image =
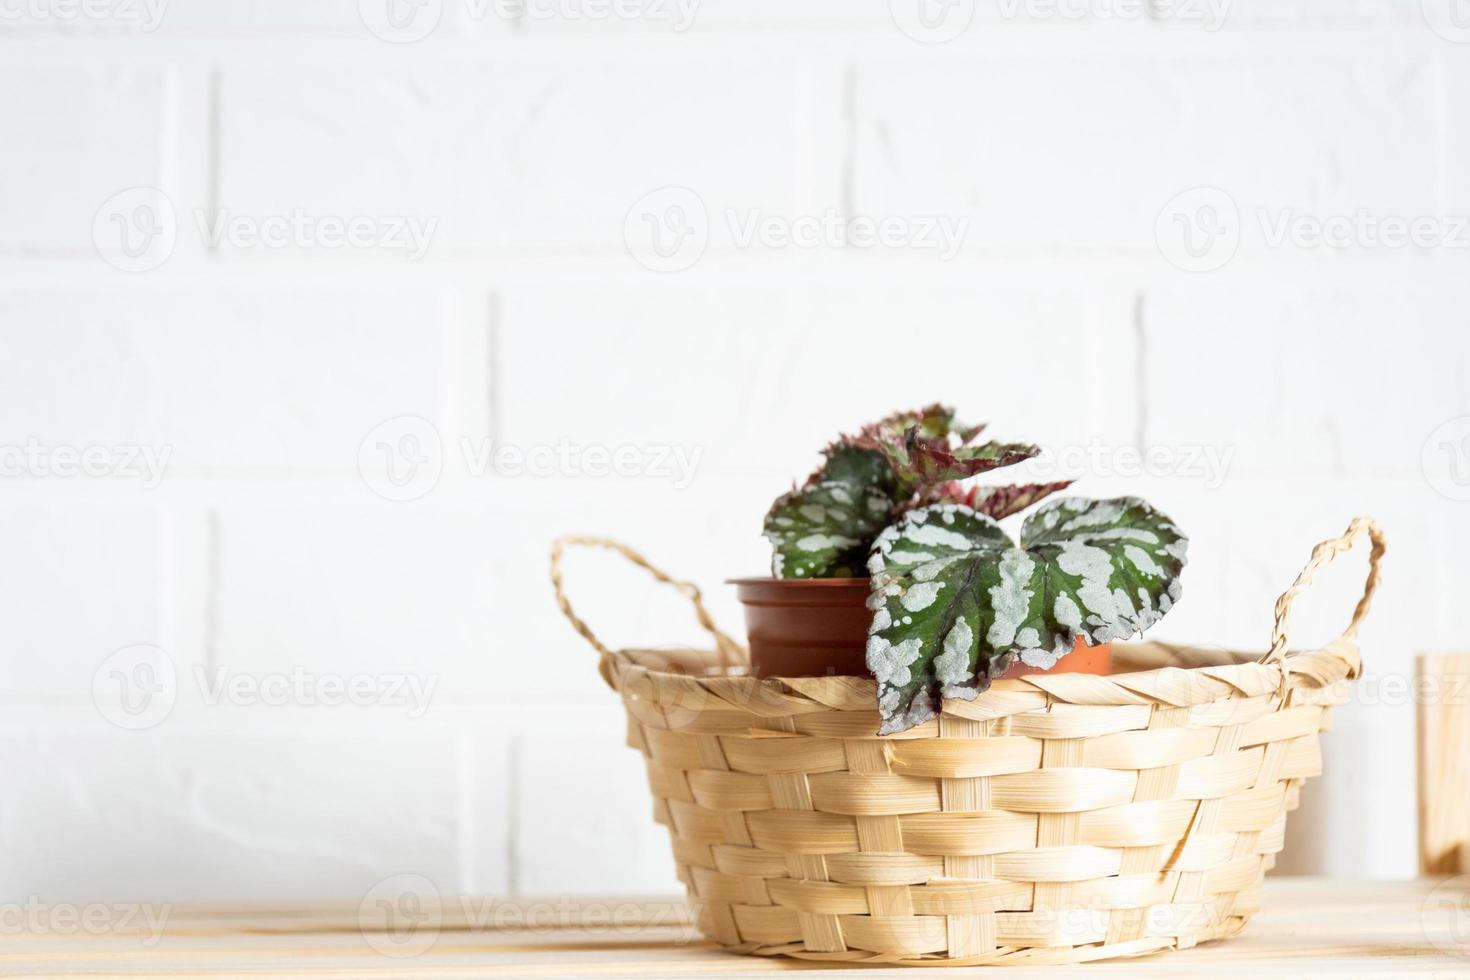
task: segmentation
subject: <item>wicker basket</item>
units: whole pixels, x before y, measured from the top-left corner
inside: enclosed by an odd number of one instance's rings
[[[1341,538],[1323,543],[1276,607],[1271,649],[1262,657],[1144,643],[1118,645],[1111,677],[1042,674],[997,682],[974,702],[948,701],[940,717],[901,735],[879,739],[873,681],[852,677],[756,680],[740,675],[741,646],[715,628],[693,585],[669,578],[627,547],[599,539],[565,538],[553,548],[552,576],[563,611],[602,655],[601,674],[622,696],[628,715],[628,743],[645,756],[657,820],[669,829],[679,870],[705,935],[736,952],[826,961],[915,965],[1058,964],[1146,954],[1235,935],[1259,907],[1262,879],[1283,844],[1286,813],[1296,806],[1300,783],[1321,770],[1318,737],[1360,666],[1355,637],[1378,583],[1384,537],[1375,522],[1359,517]],[[573,613],[561,589],[560,558],[565,545],[609,546],[687,594],[716,641],[715,653],[608,650]],[[1365,534],[1373,542],[1366,589],[1343,636],[1319,649],[1287,653],[1289,608],[1319,569]]]

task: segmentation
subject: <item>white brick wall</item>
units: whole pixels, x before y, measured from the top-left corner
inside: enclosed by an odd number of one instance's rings
[[[1154,20],[1054,16],[1028,0],[981,0],[948,44],[915,28],[910,3],[718,1],[652,6],[641,20],[601,20],[543,1],[508,19],[478,0],[443,0],[438,19],[395,28],[371,4],[175,0],[77,21],[44,4],[0,24],[0,447],[102,454],[105,475],[58,475],[50,455],[0,479],[0,621],[6,624],[0,694],[0,901],[356,897],[386,875],[423,874],[443,893],[531,894],[674,889],[671,863],[593,653],[560,621],[545,578],[548,541],[565,530],[613,534],[706,586],[722,621],[740,627],[724,578],[761,570],[760,513],[833,433],[893,408],[939,398],[1062,452],[1149,442],[1176,452],[1174,472],[1132,477],[1104,460],[1081,490],[1144,493],[1177,516],[1194,538],[1185,599],[1160,636],[1259,647],[1269,635],[1271,604],[1317,542],[1359,511],[1379,515],[1393,539],[1387,580],[1364,639],[1368,677],[1326,744],[1328,771],[1297,817],[1288,869],[1348,875],[1413,873],[1412,706],[1383,692],[1421,650],[1463,644],[1455,613],[1465,589],[1470,467],[1470,337],[1463,272],[1469,143],[1459,110],[1470,91],[1470,48],[1433,6],[1405,0],[1236,0],[1220,29],[1157,5]],[[578,606],[615,644],[695,642],[699,633],[680,601],[609,558],[585,556],[568,569]],[[483,441],[495,447],[664,447],[690,454],[693,471],[602,477],[478,471]],[[740,241],[746,221],[818,230],[829,215],[958,223],[957,249]],[[1300,247],[1272,231],[1363,213],[1371,220],[1428,218],[1452,242],[1439,248]],[[1340,629],[1362,570],[1356,559],[1301,608],[1297,630],[1309,641]],[[677,199],[696,248],[634,260],[624,241]],[[117,695],[125,678],[156,687],[167,717],[142,731]],[[1237,224],[1239,245],[1167,262],[1213,218]],[[438,482],[399,486],[382,467],[385,452],[423,457]],[[169,453],[161,483],[125,465],[138,449]],[[396,246],[394,224],[411,218],[426,235],[418,252]],[[564,779],[595,791],[595,808],[568,805]],[[355,683],[377,685],[352,704],[319,704]],[[1221,474],[1191,466],[1205,450],[1229,464]]]
[[[129,67],[94,63],[90,65],[8,65],[0,74],[0,83],[9,95],[0,111],[0,130],[26,138],[6,139],[0,153],[0,167],[8,177],[0,191],[0,212],[5,219],[0,231],[0,252],[22,254],[56,252],[91,255],[93,216],[101,202],[120,190],[138,185],[165,186],[171,178],[167,156],[179,134],[170,126],[170,102],[176,97],[168,64],[141,64]],[[14,178],[24,175],[45,176],[43,180],[25,181]]]
[[[266,284],[232,287],[181,285],[177,288],[81,290],[73,286],[0,294],[0,341],[6,356],[0,367],[0,412],[25,426],[21,431],[45,443],[134,442],[172,447],[170,465],[180,471],[352,471],[364,420],[410,414],[435,415],[442,395],[442,318],[434,292],[353,288],[285,289]],[[342,351],[351,351],[351,363],[329,368]]]
[[[17,735],[0,742],[0,766],[8,785],[27,788],[7,801],[6,846],[0,862],[10,894],[61,903],[85,893],[92,901],[286,900],[317,897],[323,893],[362,894],[385,875],[410,870],[447,884],[459,882],[456,851],[463,814],[457,807],[459,779],[453,740],[399,729],[346,735],[317,731],[288,735],[251,731],[244,726],[227,735],[155,730],[123,741],[106,732],[84,735]]]
[[[0,589],[0,616],[6,624],[6,664],[0,686],[6,698],[86,701],[99,653],[135,643],[158,642],[170,630],[163,520],[151,507],[75,502],[49,505],[38,502],[8,504],[0,530],[0,551],[6,556],[8,588]]]
[[[858,69],[855,100],[857,148],[854,179],[856,207],[870,213],[950,213],[960,202],[974,218],[973,246],[1009,251],[1021,246],[1060,252],[1087,249],[1154,251],[1154,219],[1169,197],[1194,185],[1218,185],[1246,204],[1327,209],[1365,207],[1396,214],[1433,210],[1437,171],[1434,74],[1424,54],[1364,57],[1314,48],[1268,58],[1137,55],[938,58],[919,66],[903,60]],[[1366,129],[1383,137],[1363,146],[1355,142]]]

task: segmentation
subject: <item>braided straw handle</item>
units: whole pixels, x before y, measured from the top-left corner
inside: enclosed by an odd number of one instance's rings
[[[692,583],[674,578],[661,570],[632,548],[607,538],[583,536],[563,536],[553,543],[550,560],[550,575],[559,608],[577,631],[603,656],[615,658],[619,655],[601,642],[587,625],[573,610],[564,590],[562,568],[562,558],[567,547],[598,547],[616,552],[633,564],[645,569],[657,580],[672,586],[690,599],[700,625],[714,637],[721,670],[726,670],[734,663],[743,662],[744,654],[739,644],[717,627],[703,603],[700,589]]]
[[[1344,534],[1339,538],[1322,542],[1314,548],[1310,559],[1290,588],[1279,597],[1276,603],[1271,648],[1261,660],[1262,664],[1280,663],[1282,667],[1282,686],[1286,685],[1289,669],[1287,656],[1289,616],[1294,599],[1309,587],[1316,573],[1331,562],[1341,553],[1349,550],[1358,538],[1367,535],[1371,542],[1368,573],[1363,594],[1354,611],[1351,621],[1338,640],[1353,640],[1371,605],[1371,601],[1380,583],[1382,557],[1385,550],[1385,538],[1381,527],[1370,517],[1358,517],[1353,519]]]

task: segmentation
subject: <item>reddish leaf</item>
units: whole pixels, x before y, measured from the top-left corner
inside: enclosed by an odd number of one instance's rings
[[[965,487],[956,482],[950,482],[935,488],[934,494],[929,502],[947,501],[962,504],[996,520],[1017,514],[1053,494],[1069,488],[1073,481],[1068,480],[1054,483],[1001,486],[977,486]]]
[[[920,486],[968,478],[987,471],[1015,464],[1034,457],[1040,452],[1037,446],[1026,444],[989,442],[974,446],[961,446],[953,448],[919,436],[916,429],[911,429],[905,439],[908,467]]]

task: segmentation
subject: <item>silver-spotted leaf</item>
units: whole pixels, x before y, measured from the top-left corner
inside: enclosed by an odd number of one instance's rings
[[[912,511],[878,537],[869,567],[873,591],[868,602],[873,616],[867,648],[867,666],[877,680],[883,734],[906,730],[935,716],[941,697],[974,698],[987,665],[980,663],[981,643],[993,615],[988,608],[988,590],[1000,582],[1001,558],[1016,548],[995,521],[961,505],[941,504]]]
[[[873,619],[866,660],[877,681],[883,735],[905,730],[936,715],[942,698],[973,699],[1019,657],[1028,665],[1048,669],[1082,637],[1095,644],[1131,637],[1156,622],[1177,600],[1187,540],[1167,518],[1136,497],[1097,501],[1064,497],[1047,503],[1024,522],[1018,548],[993,519],[961,504],[942,504],[915,510],[878,536],[870,562]]]
[[[772,570],[776,578],[817,578],[862,577],[874,537],[889,523],[895,503],[893,473],[885,455],[877,451],[841,446],[833,448],[823,468],[805,485],[779,497],[765,518],[764,534],[774,547]]]
[[[1037,598],[1043,609],[1043,646],[1048,635],[1057,639],[1083,634],[1094,644],[1126,639],[1143,632],[1165,615],[1180,596],[1180,575],[1187,559],[1188,538],[1169,518],[1138,497],[1099,500],[1070,497],[1055,499],[1029,515],[1021,527],[1021,546],[1039,559],[1047,573]]]

